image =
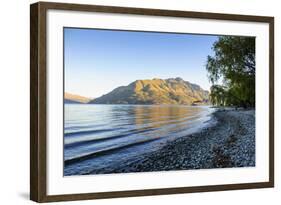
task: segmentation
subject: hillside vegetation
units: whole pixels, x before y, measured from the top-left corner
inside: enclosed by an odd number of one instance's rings
[[[83,103],[87,103],[92,99],[89,99],[89,98],[78,95],[71,94],[66,92],[65,94],[64,92],[64,103],[72,104]]]
[[[208,102],[208,91],[203,90],[200,86],[191,83],[180,78],[170,78],[168,79],[136,80],[127,86],[118,87],[112,91],[100,97],[90,101],[89,103],[100,104],[183,104],[187,105],[198,104],[204,104]]]

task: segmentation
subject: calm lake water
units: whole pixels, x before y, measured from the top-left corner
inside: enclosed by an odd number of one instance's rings
[[[160,148],[164,145],[167,140],[174,140],[175,138],[182,137],[197,131],[207,125],[210,119],[210,115],[214,110],[206,106],[190,106],[168,105],[97,105],[93,104],[89,105],[81,104],[65,104],[65,118],[64,141],[64,159],[65,163],[64,172],[64,176],[88,174],[102,173],[102,170],[124,165],[133,161],[142,159],[142,155]]]

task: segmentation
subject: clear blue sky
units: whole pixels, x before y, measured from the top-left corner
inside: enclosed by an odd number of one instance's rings
[[[209,90],[210,85],[205,67],[207,55],[213,55],[212,45],[219,37],[208,35],[200,35],[161,33],[147,32],[117,31],[107,30],[64,28],[64,35],[65,57],[65,91],[71,93],[89,97],[98,97],[109,92],[119,86],[126,85],[138,79],[147,79],[160,78],[164,79],[171,78],[180,77],[189,82],[198,84],[204,89]]]

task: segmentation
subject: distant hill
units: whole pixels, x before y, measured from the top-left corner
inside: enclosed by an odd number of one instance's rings
[[[89,98],[77,95],[68,93],[64,93],[64,103],[71,104],[75,104],[79,103],[77,104],[84,103],[88,103],[91,99]]]
[[[98,104],[183,104],[187,105],[198,104],[207,104],[209,95],[208,91],[203,90],[199,85],[193,84],[180,78],[170,78],[168,79],[136,80],[127,86],[118,87],[112,91],[100,97],[90,101],[89,103]]]

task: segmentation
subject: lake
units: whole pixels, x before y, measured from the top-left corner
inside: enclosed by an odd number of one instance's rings
[[[213,109],[207,106],[160,105],[107,105],[85,104],[65,104],[64,123],[64,176],[90,174],[102,174],[104,170],[109,170],[141,159],[144,155],[161,148],[168,141],[196,132],[209,124]]]

